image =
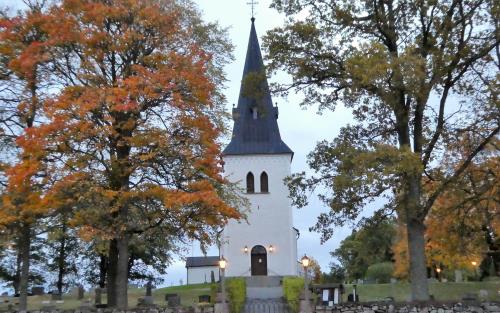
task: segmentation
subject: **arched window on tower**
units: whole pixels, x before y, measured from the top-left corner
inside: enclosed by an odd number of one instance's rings
[[[262,172],[261,177],[260,175],[260,180],[261,192],[264,193],[268,193],[269,191],[268,180],[268,176],[266,172]]]
[[[254,175],[250,172],[249,172],[246,177],[246,187],[247,193],[253,193],[255,192],[254,181]]]

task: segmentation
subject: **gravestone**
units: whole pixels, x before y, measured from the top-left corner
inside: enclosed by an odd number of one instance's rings
[[[197,302],[202,303],[210,303],[210,295],[200,295],[199,297],[199,301]]]
[[[102,304],[102,289],[100,287],[96,287],[95,290],[95,305],[97,306]]]
[[[39,286],[37,287],[33,287],[32,290],[32,294],[35,296],[44,295],[44,287]]]
[[[62,295],[58,293],[60,292],[57,291],[52,291],[51,296],[51,300],[55,301],[62,300]]]
[[[470,293],[465,294],[462,298],[462,299],[465,303],[472,302],[477,302],[478,299],[476,294]]]
[[[488,299],[489,294],[488,290],[482,289],[480,290],[479,291],[479,298],[484,301]]]
[[[180,300],[180,296],[177,294],[166,294],[165,296],[165,300],[167,303],[168,307],[176,307],[180,306],[181,301]]]
[[[83,286],[79,285],[81,286],[78,286],[77,297],[78,300],[82,300],[84,298],[85,288],[84,290]]]
[[[138,304],[140,306],[150,306],[154,305],[154,299],[152,295],[152,282],[151,280],[147,282],[146,289],[146,293],[145,297],[139,298],[138,301],[139,301]]]

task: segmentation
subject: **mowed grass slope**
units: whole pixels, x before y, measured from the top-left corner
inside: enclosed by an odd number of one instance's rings
[[[166,306],[165,294],[178,294],[181,298],[181,305],[186,307],[196,305],[198,302],[198,297],[201,295],[210,295],[210,284],[199,284],[195,285],[188,285],[167,287],[153,290],[154,303],[160,306]],[[61,304],[55,304],[53,300],[52,303],[57,309],[67,310],[76,309],[81,305],[81,301],[77,300],[76,296],[68,294],[64,294],[62,298],[65,302]],[[145,296],[145,289],[141,288],[129,288],[128,297],[129,307],[132,308],[136,307],[138,303],[138,299]],[[41,302],[52,299],[50,295],[44,295],[42,296],[32,296],[28,297],[28,310],[36,310],[45,305]],[[0,311],[6,311],[8,308],[8,303],[4,303],[4,299],[8,299],[11,304],[19,300],[15,298],[0,297]],[[94,294],[86,291],[84,299],[89,300],[92,305],[94,304]],[[102,299],[104,304],[106,302],[106,294],[103,294]]]

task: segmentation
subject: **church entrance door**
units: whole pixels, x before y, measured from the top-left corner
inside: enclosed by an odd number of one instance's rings
[[[266,248],[260,245],[257,245],[252,248],[251,253],[251,275],[254,276],[266,276],[267,274],[267,253]]]

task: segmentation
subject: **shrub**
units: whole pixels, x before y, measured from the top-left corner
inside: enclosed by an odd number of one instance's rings
[[[382,263],[377,263],[372,265],[368,267],[365,277],[378,283],[389,283],[392,276],[394,269],[394,265],[390,262],[384,262]]]
[[[218,288],[217,284],[213,283],[210,286],[210,301],[213,306],[215,304],[218,290]]]
[[[226,289],[227,293],[230,303],[230,309],[231,313],[239,313],[241,312],[246,300],[246,283],[244,278],[231,278],[226,280]]]
[[[300,307],[300,303],[299,298],[301,293],[304,288],[304,279],[299,277],[285,277],[283,280],[283,291],[285,299],[292,312],[293,313],[297,313]]]

